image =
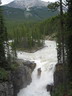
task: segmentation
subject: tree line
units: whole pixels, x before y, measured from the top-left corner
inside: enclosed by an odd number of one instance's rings
[[[16,48],[21,48],[30,49],[34,47],[39,47],[43,45],[44,43],[44,37],[42,33],[41,34],[40,29],[38,25],[37,24],[33,24],[29,23],[31,24],[21,24],[17,25],[15,29],[13,29],[13,37],[12,37],[14,40]]]
[[[7,29],[5,25],[3,14],[2,6],[0,5],[0,82],[8,80],[8,76],[10,69],[11,71],[13,66],[12,66],[14,63],[14,59],[16,58],[15,54],[15,50],[12,43],[12,47],[9,46],[8,37]],[[1,1],[0,3],[1,4]]]

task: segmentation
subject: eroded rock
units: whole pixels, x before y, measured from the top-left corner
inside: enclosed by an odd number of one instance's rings
[[[54,74],[54,87],[56,87],[61,84],[63,83],[63,64],[57,64],[56,67]]]
[[[41,75],[41,71],[42,73],[41,68],[39,68],[37,69],[38,73],[38,77],[42,76]]]
[[[33,71],[36,66],[37,65],[33,62],[21,60],[17,59],[19,60],[16,60],[16,62],[18,65],[16,69],[15,67],[13,71],[12,69],[9,73],[10,73],[9,76],[8,81],[1,81],[0,86],[0,96],[17,96],[17,94],[20,90],[21,89],[25,87],[30,84],[32,80],[31,75]]]
[[[20,66],[18,66],[18,68],[12,73],[12,77],[14,88],[14,96],[17,96],[17,94],[20,90],[20,89],[24,88],[31,83],[32,80],[31,75],[33,71],[36,66],[37,65],[33,62],[27,61],[23,61],[25,62],[22,61],[24,63],[20,64]],[[21,61],[20,61],[20,62],[21,62]]]
[[[4,82],[0,83],[0,96],[14,96],[13,84],[9,82]]]

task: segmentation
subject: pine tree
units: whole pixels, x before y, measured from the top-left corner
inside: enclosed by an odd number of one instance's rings
[[[61,2],[53,3],[51,5],[51,6],[50,6],[48,7],[54,6],[53,8],[54,8],[57,9],[60,5],[60,30],[57,35],[57,52],[58,60],[58,64],[62,64],[63,68],[63,83],[62,81],[63,85],[63,90],[64,88],[63,93],[64,94],[66,94],[67,86],[66,87],[67,82],[66,77],[67,76],[66,71],[66,67],[65,54],[66,54],[65,51],[65,33],[64,24],[64,20],[63,7],[63,2],[62,1],[64,0],[58,0]]]
[[[68,77],[69,75],[69,79],[72,83],[72,0],[67,0],[68,4],[68,11],[67,24],[67,34],[66,34],[67,36],[66,40],[67,54],[68,68],[68,73],[69,71]]]
[[[7,64],[6,58],[5,55],[5,43],[4,45],[5,41],[5,29],[3,17],[1,5],[0,8],[0,67],[6,68]],[[0,4],[1,4],[1,3],[0,2]]]

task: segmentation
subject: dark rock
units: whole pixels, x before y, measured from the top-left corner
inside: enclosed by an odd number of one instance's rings
[[[28,61],[24,61],[23,63],[25,67],[26,66],[28,67],[33,71],[35,69],[36,65],[36,63]]]
[[[14,96],[13,84],[8,82],[4,82],[0,83],[0,96]]]
[[[51,96],[52,96],[52,93],[54,89],[54,85],[47,85],[46,87],[47,91],[50,91]]]
[[[31,83],[32,79],[31,76],[32,72],[34,69],[36,65],[34,62],[26,61],[23,62],[22,60],[23,64],[20,64],[20,66],[18,66],[18,68],[12,73],[12,77],[14,88],[14,96],[17,96],[17,94],[20,90],[20,89],[24,88]],[[21,63],[21,59],[20,62]]]
[[[38,73],[39,78],[41,75],[41,68],[39,68],[37,69]]]
[[[48,85],[46,87],[47,91],[50,91],[51,96],[52,96],[56,93],[54,92],[58,92],[57,91],[58,86],[61,86],[63,83],[63,64],[59,63],[61,64],[56,64],[55,68],[54,77],[54,84]]]
[[[13,71],[12,69],[9,73],[9,76],[8,81],[1,81],[0,86],[0,96],[17,96],[17,94],[20,90],[20,89],[24,88],[31,83],[32,79],[31,76],[32,72],[34,69],[36,65],[34,62],[19,60],[20,59],[16,60],[17,65],[18,63],[17,69],[16,67]]]
[[[59,86],[63,85],[63,64],[59,63],[61,64],[57,64],[55,67],[54,78],[54,83],[53,88],[51,85],[47,85],[47,91],[51,90],[50,91],[51,96],[53,96],[54,93],[58,91],[56,90],[60,87]]]
[[[53,87],[53,85],[47,85],[46,87],[47,91],[52,91]]]
[[[54,87],[55,87],[63,83],[63,64],[57,64],[56,67],[56,69],[54,73]]]

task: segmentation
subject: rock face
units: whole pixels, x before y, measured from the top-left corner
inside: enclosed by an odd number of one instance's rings
[[[63,83],[63,64],[57,64],[55,69],[54,76],[54,84],[52,85],[47,85],[46,89],[47,87],[47,91],[50,91],[51,96],[53,96],[53,94],[58,90],[55,90],[59,88],[59,85],[60,87]]]
[[[57,64],[55,68],[54,77],[54,84],[48,85],[46,87],[47,91],[50,91],[51,96],[54,96],[52,95],[56,92],[55,91],[58,87],[59,86],[62,84],[63,84],[63,64]]]
[[[39,68],[37,69],[38,75],[39,78],[41,75],[41,68]]]
[[[48,91],[52,92],[53,86],[54,85],[48,85],[46,86],[47,90]]]
[[[0,83],[0,96],[14,96],[13,84],[9,82],[4,82]]]
[[[56,69],[54,73],[54,87],[56,87],[61,84],[63,83],[63,64],[57,64],[56,67]]]
[[[32,7],[46,7],[48,3],[45,2],[40,0],[15,0],[6,6],[16,8],[24,9],[28,9]]]
[[[47,85],[46,87],[47,91],[50,91],[51,96],[52,96],[52,93],[54,89],[54,86],[52,85]]]
[[[23,64],[22,64],[13,72],[12,77],[14,88],[14,96],[16,96],[20,89],[24,88],[25,87],[29,84],[30,84],[31,80],[32,80],[31,77],[32,72],[34,69],[36,65],[34,62],[26,61],[24,61]]]
[[[29,84],[30,84],[32,79],[31,78],[32,71],[33,71],[36,66],[37,65],[33,62],[20,60],[17,60],[17,62],[19,66],[11,72],[10,73],[9,80],[4,82],[1,82],[0,85],[0,96],[17,96],[17,94],[20,90],[21,89],[25,87]]]

